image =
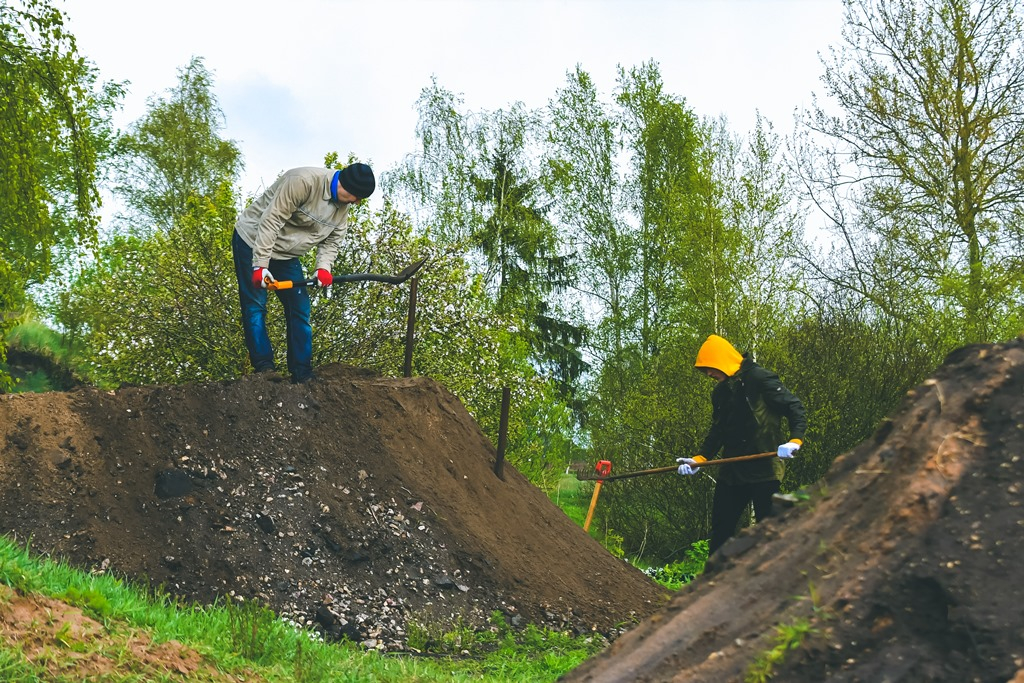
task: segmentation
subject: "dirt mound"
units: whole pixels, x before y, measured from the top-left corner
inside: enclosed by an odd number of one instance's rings
[[[643,574],[608,554],[511,466],[505,465],[503,481],[492,472],[496,452],[459,400],[428,378],[389,379],[337,364],[322,369],[318,381],[298,386],[257,375],[231,382],[186,386],[128,387],[109,392],[86,388],[41,394],[0,396],[0,532],[30,541],[33,550],[61,557],[79,567],[124,575],[204,604],[225,595],[260,599],[287,618],[382,649],[401,649],[411,621],[430,626],[456,623],[482,627],[494,610],[501,610],[514,625],[530,623],[615,635],[666,604],[664,592]]]
[[[811,499],[729,541],[704,575],[673,598],[671,604],[566,677],[566,681],[742,681],[752,669],[764,673],[772,662],[773,681],[1000,682],[1024,680],[1024,584],[1020,577],[1024,561],[1022,493],[1024,475],[1024,337],[1006,345],[968,347],[953,354],[932,378],[910,393],[901,409],[867,442],[838,459]]]

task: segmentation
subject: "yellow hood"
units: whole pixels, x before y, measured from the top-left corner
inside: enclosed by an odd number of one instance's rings
[[[729,376],[734,375],[740,368],[743,358],[741,354],[725,339],[717,335],[710,335],[698,351],[695,367],[707,367],[719,370]]]

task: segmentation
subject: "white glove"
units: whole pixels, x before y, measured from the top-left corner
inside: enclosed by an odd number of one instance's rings
[[[692,458],[676,458],[677,463],[681,463],[678,468],[678,474],[683,475],[693,475],[699,472],[700,468],[696,466],[699,462]]]
[[[792,441],[779,445],[777,453],[779,458],[786,459],[794,457],[795,452],[800,449],[800,444],[793,441]]]
[[[252,281],[254,287],[266,289],[268,285],[268,282],[276,282],[276,280],[269,270],[269,269],[261,267],[255,267],[253,270]]]

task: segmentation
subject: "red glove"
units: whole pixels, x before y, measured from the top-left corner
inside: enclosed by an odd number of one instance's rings
[[[267,268],[259,267],[253,267],[252,283],[255,288],[267,288],[268,280],[271,282],[276,282],[276,280]]]
[[[323,288],[328,287],[333,283],[333,277],[331,273],[324,269],[317,269],[315,276],[318,286]]]

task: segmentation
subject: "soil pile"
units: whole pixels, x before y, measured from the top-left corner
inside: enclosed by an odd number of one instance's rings
[[[1004,345],[967,347],[954,353],[931,379],[909,393],[901,409],[868,441],[838,459],[810,499],[746,531],[725,545],[705,574],[674,597],[669,605],[564,678],[568,681],[684,681],[688,683],[742,681],[752,672],[772,672],[772,681],[899,682],[1024,682],[1024,559],[1022,494],[1024,479],[1024,338]]]
[[[403,649],[410,622],[433,628],[458,623],[484,628],[492,612],[499,609],[513,625],[536,624],[613,636],[667,604],[663,590],[629,565],[612,557],[507,463],[502,480],[494,474],[495,450],[457,398],[428,378],[391,379],[336,364],[321,369],[318,381],[297,386],[258,374],[231,382],[183,386],[127,387],[111,392],[82,387],[72,391],[0,396],[0,532],[30,541],[33,551],[47,553],[94,572],[111,572],[204,604],[225,596],[259,600],[296,622],[382,650]]]

